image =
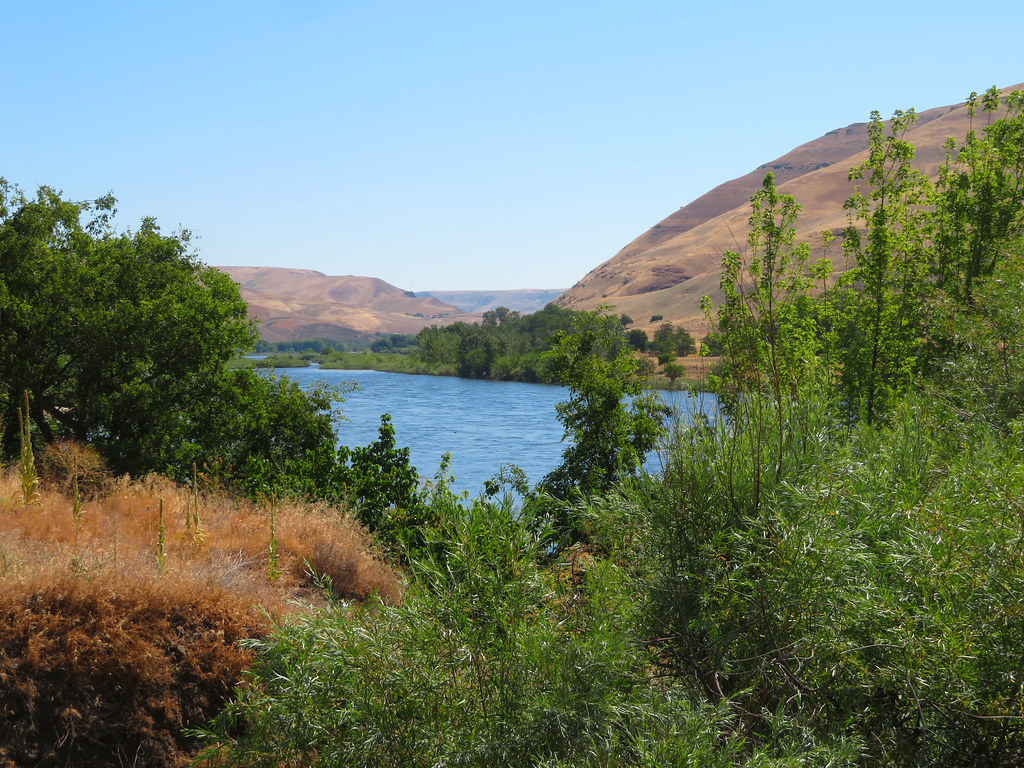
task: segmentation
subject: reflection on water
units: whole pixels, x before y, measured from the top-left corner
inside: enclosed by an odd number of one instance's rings
[[[481,492],[485,481],[497,473],[502,464],[516,464],[526,473],[531,483],[535,483],[560,463],[563,431],[556,417],[555,404],[567,398],[568,390],[561,386],[398,374],[375,371],[323,370],[314,367],[278,370],[302,384],[356,382],[360,390],[348,395],[339,412],[346,418],[337,427],[340,443],[351,447],[368,444],[376,439],[382,413],[391,413],[398,446],[408,445],[412,462],[423,477],[433,477],[445,452],[452,453],[451,471],[456,477],[455,490],[468,490],[472,496]],[[667,403],[687,405],[685,393],[664,393]]]

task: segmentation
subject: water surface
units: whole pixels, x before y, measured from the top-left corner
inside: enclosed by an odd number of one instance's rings
[[[556,418],[555,404],[568,398],[568,389],[562,386],[401,374],[364,370],[330,370],[313,367],[285,369],[278,371],[308,386],[320,380],[331,385],[354,381],[360,389],[347,395],[339,413],[347,419],[337,424],[339,444],[352,447],[366,445],[377,438],[381,413],[391,413],[397,445],[410,447],[411,460],[423,478],[435,475],[444,452],[452,453],[451,472],[456,476],[455,489],[475,495],[482,491],[484,482],[498,472],[502,464],[515,464],[526,473],[531,483],[536,483],[561,462],[563,428]],[[687,409],[686,393],[662,393],[668,403]]]

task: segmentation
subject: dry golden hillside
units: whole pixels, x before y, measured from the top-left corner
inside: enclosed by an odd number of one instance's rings
[[[635,318],[638,326],[657,325],[646,322],[655,314],[701,335],[707,328],[699,307],[700,296],[709,295],[717,304],[720,260],[724,250],[745,250],[750,196],[759,188],[766,173],[773,172],[780,191],[793,195],[803,208],[796,233],[800,239],[813,245],[815,257],[822,255],[820,233],[827,229],[837,232],[848,225],[843,203],[855,189],[848,177],[850,168],[867,159],[867,123],[854,123],[807,143],[741,177],[722,184],[656,224],[607,261],[594,269],[562,296],[557,303],[576,308],[592,308],[605,303]],[[961,103],[922,111],[906,138],[917,147],[916,167],[933,177],[946,156],[942,145],[948,137],[962,138],[972,125],[967,108]],[[834,245],[829,255],[838,269],[844,267],[842,251]],[[983,116],[974,120],[974,128],[980,128]],[[1023,83],[1007,90],[1024,89]]]
[[[292,268],[219,266],[239,284],[242,297],[248,302],[250,316],[260,321],[260,333],[267,342],[320,338],[342,340],[382,333],[415,333],[425,326],[446,324],[460,320],[471,322],[479,319],[478,315],[466,313],[454,306],[430,297],[419,298],[378,278],[353,276],[328,276],[316,271]]]

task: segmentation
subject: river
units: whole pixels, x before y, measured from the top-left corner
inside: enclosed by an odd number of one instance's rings
[[[345,419],[336,425],[340,444],[352,447],[368,444],[377,438],[381,414],[390,412],[398,446],[409,446],[412,463],[426,479],[435,474],[445,451],[452,455],[450,471],[456,478],[452,488],[478,495],[485,481],[497,473],[503,464],[515,464],[523,470],[532,484],[541,480],[561,460],[563,430],[556,417],[555,404],[568,398],[568,390],[561,386],[389,373],[366,370],[330,370],[310,367],[277,370],[306,386],[321,381],[331,384],[355,382],[360,389],[347,395],[338,412]],[[663,392],[666,402],[686,413],[690,404],[685,392]],[[657,457],[650,458],[649,468],[656,468]]]

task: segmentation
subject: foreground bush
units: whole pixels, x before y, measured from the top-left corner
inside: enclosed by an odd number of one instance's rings
[[[776,422],[774,404],[760,410],[745,399],[733,422],[687,426],[677,432],[664,475],[621,489],[616,497],[591,501],[580,514],[588,520],[595,542],[631,566],[644,597],[644,634],[661,673],[711,704],[730,703],[738,709],[738,729],[764,748],[787,743],[791,734],[776,732],[775,717],[798,723],[819,740],[848,736],[862,745],[864,764],[900,766],[1004,766],[1024,764],[1024,689],[1020,679],[1024,629],[1024,572],[1020,458],[1024,434],[1015,428],[1008,437],[988,425],[964,423],[914,397],[895,408],[889,424],[850,426],[838,417],[840,404],[804,395]]]
[[[795,739],[782,750],[748,750],[731,707],[702,704],[682,685],[650,679],[650,661],[634,630],[637,620],[629,583],[614,563],[596,561],[581,550],[563,552],[557,563],[547,563],[550,530],[517,517],[511,504],[473,503],[464,507],[442,492],[432,499],[441,521],[422,552],[411,559],[411,584],[402,605],[352,608],[342,605],[289,623],[265,639],[248,643],[259,658],[235,702],[213,723],[203,764],[220,766],[337,765],[406,766],[656,765],[680,763],[728,767],[748,758],[760,766],[788,765],[798,758],[843,764],[854,754],[847,745],[815,746],[812,739]]]

